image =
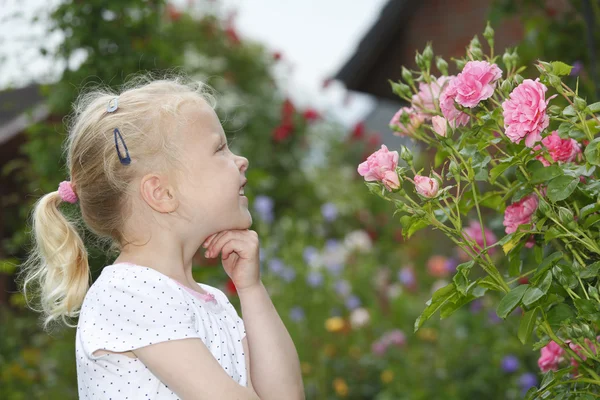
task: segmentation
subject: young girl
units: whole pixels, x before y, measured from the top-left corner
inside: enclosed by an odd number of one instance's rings
[[[304,399],[302,380],[297,352],[260,279],[258,236],[248,229],[252,221],[244,191],[248,160],[231,152],[216,113],[213,97],[199,84],[184,83],[180,80],[159,80],[142,83],[119,94],[97,91],[81,96],[77,102],[66,146],[67,159],[71,180],[62,182],[56,191],[43,196],[37,203],[33,215],[34,248],[24,267],[24,293],[31,282],[38,284],[46,329],[51,322],[79,316],[76,335],[76,355],[79,395],[81,399]],[[67,220],[58,207],[62,201],[79,204],[84,222],[91,231],[112,243],[119,253],[114,263],[105,267],[91,287],[87,253],[74,222]],[[207,258],[221,256],[224,269],[235,285],[240,298],[244,321],[240,317],[221,289],[193,281],[192,258],[202,245]]]

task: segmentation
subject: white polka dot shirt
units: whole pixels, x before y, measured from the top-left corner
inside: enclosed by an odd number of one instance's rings
[[[244,323],[233,306],[222,291],[209,285],[198,283],[209,295],[205,296],[186,287],[169,277],[151,268],[127,263],[119,263],[105,267],[86,295],[81,310],[76,333],[76,353],[79,399],[145,399],[180,399],[177,395],[164,384],[138,359],[119,354],[108,354],[94,355],[94,351],[103,349],[114,352],[124,352],[160,342],[188,338],[200,338],[226,372],[242,386],[247,386],[247,374],[242,340],[245,335]]]

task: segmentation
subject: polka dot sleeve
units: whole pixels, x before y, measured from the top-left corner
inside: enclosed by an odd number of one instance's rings
[[[207,336],[202,324],[197,324],[196,317],[182,290],[168,278],[146,268],[122,269],[115,268],[111,273],[103,276],[104,281],[99,284],[94,292],[89,294],[85,304],[89,317],[86,322],[86,331],[87,351],[91,357],[96,350],[103,349],[116,352],[128,351],[164,341],[188,338],[202,338]]]
[[[243,320],[239,315],[237,311],[233,305],[229,300],[223,291],[215,287],[215,291],[219,294],[216,295],[221,298],[218,300],[224,304],[226,309],[228,313],[235,322],[235,324],[242,338],[246,335],[245,326]]]

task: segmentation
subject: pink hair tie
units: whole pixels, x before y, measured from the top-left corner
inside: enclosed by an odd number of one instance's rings
[[[71,203],[76,203],[78,199],[77,196],[74,191],[72,185],[70,181],[64,181],[59,184],[58,192],[61,197],[62,200]]]

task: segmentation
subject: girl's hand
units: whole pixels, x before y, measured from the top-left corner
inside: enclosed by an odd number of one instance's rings
[[[213,258],[217,256],[221,253],[223,267],[235,285],[238,291],[251,287],[260,283],[259,239],[257,233],[251,230],[227,230],[209,236],[203,244],[206,249],[205,258]]]

